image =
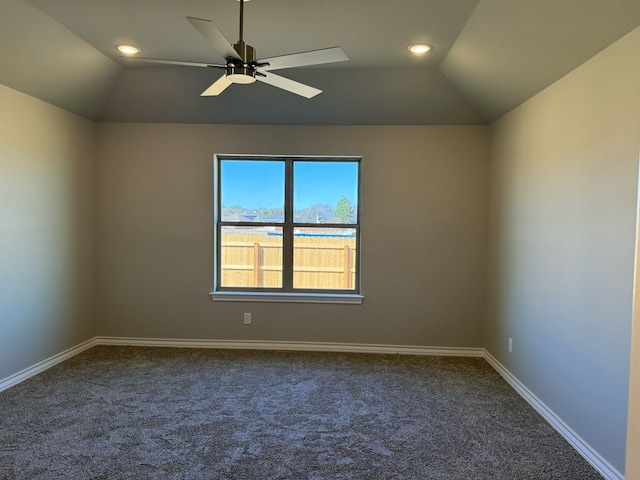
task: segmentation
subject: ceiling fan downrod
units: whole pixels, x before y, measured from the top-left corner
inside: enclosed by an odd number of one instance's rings
[[[232,83],[241,84],[247,84],[255,82],[256,69],[254,65],[256,55],[253,47],[244,43],[243,39],[244,21],[244,0],[239,0],[240,6],[239,41],[232,46],[239,56],[242,62],[234,61],[231,59],[227,59],[226,73],[227,77]]]
[[[248,66],[250,63],[255,61],[256,57],[255,49],[251,46],[246,44],[243,40],[244,22],[244,0],[239,0],[240,6],[239,36],[238,42],[233,45],[235,51],[237,52],[245,66]]]
[[[243,32],[244,4],[244,0],[239,0],[240,4],[240,8],[239,29],[239,43],[243,43]]]

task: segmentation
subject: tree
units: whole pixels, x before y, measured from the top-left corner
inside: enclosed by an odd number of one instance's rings
[[[282,207],[269,208],[265,207],[261,207],[257,208],[251,210],[258,213],[259,213],[261,217],[267,217],[280,216],[284,218],[284,208]]]
[[[244,213],[247,209],[239,205],[234,205],[227,207],[222,206],[224,207],[222,209],[224,213],[229,215],[236,214],[240,214]]]
[[[344,195],[339,198],[334,211],[334,216],[336,221],[340,223],[346,223],[348,224],[355,223],[355,209]]]
[[[331,223],[333,220],[333,206],[329,204],[314,204],[309,207],[295,211],[294,217],[296,222],[305,223]]]

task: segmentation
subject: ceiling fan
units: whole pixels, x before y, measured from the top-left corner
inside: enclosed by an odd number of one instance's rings
[[[310,99],[323,91],[272,73],[273,70],[345,61],[349,59],[340,46],[256,60],[256,52],[254,48],[243,41],[244,0],[239,0],[240,10],[239,39],[237,43],[231,45],[214,23],[209,20],[190,17],[186,17],[191,24],[225,59],[226,64],[215,64],[166,60],[146,58],[136,58],[136,60],[145,62],[172,65],[216,68],[226,70],[223,75],[201,94],[201,96],[217,96],[232,84],[249,84],[259,81]]]

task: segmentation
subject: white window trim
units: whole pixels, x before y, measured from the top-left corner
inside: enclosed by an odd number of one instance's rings
[[[212,301],[250,302],[285,303],[311,303],[334,304],[362,304],[364,299],[363,294],[334,294],[320,293],[316,294],[310,293],[288,293],[258,292],[240,292],[218,291],[213,291],[209,293]]]
[[[309,292],[265,292],[241,290],[236,291],[228,289],[217,290],[217,255],[214,251],[214,290],[210,292],[211,301],[263,302],[294,303],[354,304],[362,304],[364,299],[361,289],[360,279],[360,272],[358,272],[356,281],[358,286],[358,291],[351,293],[332,293],[328,291],[322,291],[317,293]],[[259,158],[288,159],[329,159],[333,158],[357,161],[361,169],[362,156],[336,156],[296,155],[261,155],[213,154],[214,186],[214,195],[219,176],[218,165],[220,159],[237,157],[243,159],[254,157]],[[214,225],[217,221],[217,218],[216,197],[214,201]],[[360,171],[359,169],[358,188],[358,195],[361,195],[360,188]],[[360,211],[358,210],[358,219],[357,228],[361,228],[360,219]],[[214,249],[218,239],[214,228]],[[360,246],[358,241],[358,255],[360,255]],[[358,198],[358,209],[361,204],[360,198]],[[360,265],[360,259],[357,264]]]

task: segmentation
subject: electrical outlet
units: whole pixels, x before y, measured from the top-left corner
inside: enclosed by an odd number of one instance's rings
[[[509,338],[508,341],[508,352],[512,354],[513,342],[512,338]]]
[[[251,313],[247,312],[245,312],[243,318],[245,326],[246,325],[250,325],[251,323]]]

